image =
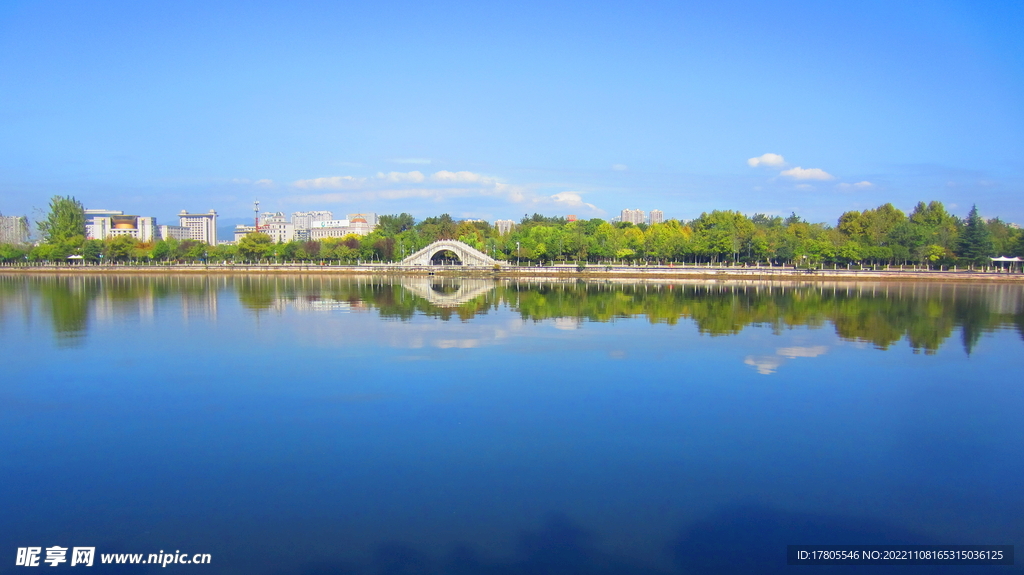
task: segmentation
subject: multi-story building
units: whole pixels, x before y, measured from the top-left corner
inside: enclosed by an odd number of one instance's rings
[[[256,225],[247,225],[239,224],[235,226],[234,235],[234,242],[238,242],[241,238],[248,234],[256,232]]]
[[[660,210],[651,210],[649,217],[649,223],[653,225],[653,224],[664,223],[664,213]]]
[[[329,221],[334,219],[332,211],[308,211],[306,212],[296,212],[292,213],[291,221],[296,231],[303,230],[309,230],[314,222]]]
[[[512,220],[495,220],[494,225],[500,235],[505,235],[511,233],[515,226],[515,222]]]
[[[130,236],[142,242],[150,242],[161,238],[155,217],[148,217],[133,215],[126,215],[121,211],[101,209],[86,209],[86,238],[93,240],[104,240],[118,236]]]
[[[328,220],[313,223],[309,233],[309,240],[319,240],[327,238],[332,238],[343,237],[350,234],[365,235],[369,234],[374,228],[367,221],[341,220]]]
[[[347,218],[350,222],[357,223],[365,223],[370,226],[371,230],[378,225],[378,217],[376,213],[357,213],[355,214],[348,214]]]
[[[4,216],[0,215],[0,244],[23,244],[28,242],[29,234],[28,219],[24,216]]]
[[[162,240],[174,239],[179,240],[190,239],[190,229],[182,226],[162,224],[156,226],[158,233],[158,238]]]
[[[643,223],[646,223],[645,211],[638,209],[622,209],[620,216],[620,221],[633,223],[635,225]]]
[[[217,215],[216,211],[211,209],[208,213],[202,214],[191,214],[184,210],[179,213],[180,226],[189,229],[189,239],[200,241],[212,245],[217,245],[217,232],[216,225]]]
[[[283,212],[268,212],[260,215],[260,232],[264,233],[270,236],[275,243],[291,242],[294,237],[294,227],[292,223],[288,221]]]

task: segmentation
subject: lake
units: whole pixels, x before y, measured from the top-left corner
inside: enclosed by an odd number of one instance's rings
[[[0,274],[0,549],[6,574],[19,547],[96,546],[96,563],[89,572],[163,572],[159,565],[101,564],[100,554],[210,553],[211,565],[168,565],[173,572],[272,574],[373,573],[817,573],[819,568],[785,566],[788,544],[1005,544],[1024,545],[1024,397],[1020,366],[1024,342],[1024,286],[915,283],[502,281],[432,277],[254,276],[100,276]],[[925,572],[936,567],[822,568],[827,573]],[[940,573],[1021,572],[1020,559],[1014,567],[942,567]]]

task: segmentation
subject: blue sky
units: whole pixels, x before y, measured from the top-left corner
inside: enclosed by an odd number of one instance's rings
[[[338,213],[367,212],[519,219],[525,213],[611,218],[624,208],[662,209],[668,217],[690,219],[711,208],[785,214],[834,223],[841,212],[890,202],[907,211],[919,200],[940,200],[961,216],[976,202],[983,215],[1024,223],[1024,5],[1019,2],[648,2],[644,3],[446,2],[29,2],[10,0],[0,4],[0,213],[36,217],[53,194],[73,194],[89,207],[120,209],[172,223],[176,212],[217,210],[224,217],[249,217],[256,196],[265,210],[329,209]]]

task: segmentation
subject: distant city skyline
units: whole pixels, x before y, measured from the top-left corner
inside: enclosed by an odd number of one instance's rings
[[[458,219],[518,220],[525,214],[612,219],[626,206],[657,207],[667,218],[692,219],[713,208],[785,216],[794,211],[810,221],[834,222],[841,213],[890,203],[907,212],[919,201],[939,200],[962,218],[976,202],[982,215],[1024,223],[1024,36],[1024,4],[1009,2],[845,3],[785,2],[770,6],[747,1],[706,4],[654,1],[640,6],[523,2],[514,9],[475,3],[263,4],[258,10],[237,1],[159,6],[104,1],[65,5],[14,0],[0,9],[0,103],[4,116],[0,144],[0,213],[39,220],[52,195],[73,195],[87,205],[172,221],[183,205],[201,213],[214,208],[224,224],[244,223],[257,196],[268,213],[308,211],[410,213],[419,219],[447,212]]]

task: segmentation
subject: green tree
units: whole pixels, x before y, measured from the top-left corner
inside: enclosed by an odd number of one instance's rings
[[[975,204],[968,215],[962,232],[960,236],[959,249],[959,256],[969,262],[978,265],[990,264],[989,257],[993,255],[995,250],[991,233],[984,221],[979,215]]]
[[[45,242],[55,244],[69,244],[77,241],[79,244],[84,240],[86,223],[83,205],[72,196],[52,196],[50,203],[50,210],[46,219],[38,222],[37,226],[42,235]]]
[[[273,244],[273,240],[269,235],[262,233],[249,233],[242,237],[238,242],[238,252],[241,257],[248,260],[255,260],[265,257],[270,251]]]

